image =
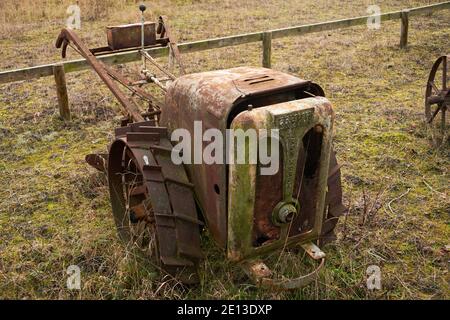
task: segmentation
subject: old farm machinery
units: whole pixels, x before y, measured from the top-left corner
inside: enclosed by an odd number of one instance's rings
[[[448,136],[446,120],[448,107],[450,106],[450,90],[449,81],[450,83],[449,71],[450,55],[445,55],[438,58],[434,64],[429,75],[426,88],[425,101],[425,119],[428,126],[429,126],[433,141],[437,145],[442,145],[446,143]]]
[[[160,17],[158,23],[145,23],[108,28],[108,47],[88,49],[72,30],[63,29],[57,41],[57,48],[72,47],[82,55],[119,100],[125,115],[120,127],[115,130],[115,139],[110,146],[108,154],[88,155],[86,159],[88,163],[107,174],[113,214],[120,238],[125,242],[137,246],[166,272],[184,283],[194,283],[199,280],[197,268],[203,256],[200,244],[202,230],[206,228],[219,247],[223,248],[230,260],[240,264],[251,278],[259,284],[283,289],[296,288],[306,284],[316,277],[325,260],[325,255],[317,245],[334,239],[334,228],[343,211],[340,170],[332,146],[334,115],[331,105],[320,86],[312,82],[266,68],[243,67],[185,75],[183,63],[166,18]],[[191,133],[195,131],[195,123],[200,121],[204,129],[214,129],[226,136],[227,129],[277,129],[279,133],[280,163],[278,172],[271,175],[260,175],[262,164],[190,163],[176,164],[172,159],[173,152],[178,153],[171,140],[171,134],[177,129],[182,128]],[[303,248],[310,257],[318,262],[314,272],[292,279],[282,277],[270,270],[261,257],[268,253],[289,248]],[[125,50],[137,50],[142,58],[142,68],[138,74],[130,77],[104,64],[97,56]],[[160,65],[148,53],[148,48],[167,47],[172,65],[177,64],[179,76],[173,74],[173,68]],[[164,93],[164,99],[159,100],[143,87],[154,85]],[[249,140],[245,140],[244,147],[251,148]]]

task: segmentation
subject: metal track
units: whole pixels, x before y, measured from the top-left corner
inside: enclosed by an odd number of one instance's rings
[[[152,211],[150,219],[154,224],[156,235],[158,253],[156,262],[167,272],[184,283],[198,283],[197,265],[202,256],[200,246],[200,226],[204,224],[198,219],[193,189],[182,165],[175,165],[171,160],[172,145],[168,139],[166,128],[155,127],[153,121],[148,121],[131,124],[116,130],[116,141],[111,145],[108,163],[108,174],[111,200],[115,221],[120,237],[126,242],[133,241],[130,232],[129,221],[137,218],[129,216],[137,214],[139,219],[149,219],[141,213],[146,211],[150,201]],[[130,161],[134,162],[140,175],[138,186],[131,190],[135,198],[142,199],[140,203],[130,203],[122,191],[124,187],[124,182],[122,178]]]

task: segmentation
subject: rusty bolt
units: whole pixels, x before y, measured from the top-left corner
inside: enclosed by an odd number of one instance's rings
[[[297,210],[293,204],[284,204],[278,211],[277,217],[276,218],[279,223],[288,223],[292,221],[297,213]]]

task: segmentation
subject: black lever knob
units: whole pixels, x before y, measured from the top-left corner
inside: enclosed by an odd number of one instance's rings
[[[142,3],[139,7],[139,9],[142,13],[143,12],[146,10],[146,6],[143,4]]]

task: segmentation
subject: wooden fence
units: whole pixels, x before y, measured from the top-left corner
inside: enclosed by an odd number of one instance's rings
[[[178,45],[180,52],[185,53],[201,51],[238,45],[257,42],[262,42],[263,46],[262,65],[271,68],[272,39],[277,39],[285,37],[302,35],[312,33],[351,27],[361,25],[365,25],[375,16],[362,16],[353,18],[317,23],[271,30],[262,32],[256,32],[198,41],[183,43]],[[66,120],[70,119],[70,113],[68,107],[68,98],[65,80],[65,73],[80,71],[90,67],[84,59],[79,59],[26,68],[0,72],[0,84],[51,76],[55,77],[58,98],[61,116]],[[392,20],[400,20],[401,24],[400,33],[400,48],[406,48],[408,39],[409,19],[413,16],[425,14],[440,10],[450,9],[450,1],[398,11],[385,13],[379,15],[381,22]],[[108,64],[121,64],[140,60],[141,57],[138,50],[106,55],[98,58]],[[154,57],[160,57],[168,54],[168,47],[147,49],[147,52]]]

